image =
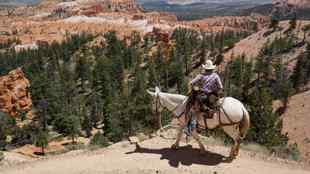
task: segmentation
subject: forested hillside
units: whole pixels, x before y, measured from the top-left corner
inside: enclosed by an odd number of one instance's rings
[[[151,100],[145,90],[159,85],[164,91],[170,91],[183,94],[187,93],[187,81],[198,71],[201,64],[206,59],[211,59],[218,65],[222,63],[224,50],[247,35],[243,33],[224,32],[216,34],[208,34],[188,29],[178,28],[173,33],[168,43],[152,35],[148,35],[142,38],[137,32],[133,32],[129,38],[119,39],[114,31],[103,33],[100,37],[84,33],[79,35],[68,36],[66,40],[60,43],[40,44],[38,50],[26,50],[17,52],[13,49],[9,49],[11,43],[3,44],[0,56],[0,74],[5,74],[12,69],[21,67],[30,81],[32,98],[34,105],[32,112],[34,116],[32,123],[17,127],[15,118],[2,115],[0,122],[1,133],[0,140],[1,149],[6,149],[13,146],[17,147],[28,143],[32,143],[44,148],[52,137],[52,132],[57,132],[63,136],[71,137],[73,144],[79,136],[93,137],[93,142],[98,141],[105,145],[109,142],[116,142],[139,132],[151,132],[156,130],[157,124],[151,108]],[[287,65],[276,55],[284,51],[289,51],[292,46],[289,37],[283,37],[266,44],[255,61],[249,61],[243,56],[233,58],[227,65],[224,71],[219,71],[224,82],[226,95],[236,97],[246,104],[252,118],[252,127],[245,141],[263,144],[270,150],[283,157],[299,158],[297,146],[287,146],[287,137],[281,134],[282,123],[280,118],[281,110],[273,111],[272,104],[274,100],[281,100],[285,107],[291,95],[303,89],[310,77],[309,68],[309,54],[310,46],[306,43],[307,49],[303,55],[298,58],[297,65],[292,73],[288,73]],[[102,130],[94,136],[91,131],[95,129]],[[23,113],[18,116],[23,118]],[[7,136],[11,137],[9,142]]]

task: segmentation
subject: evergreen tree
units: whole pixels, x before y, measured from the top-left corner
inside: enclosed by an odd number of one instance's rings
[[[287,105],[289,98],[293,91],[293,87],[288,75],[288,72],[284,64],[283,64],[281,59],[278,59],[276,64],[274,64],[275,74],[275,83],[274,92],[275,98],[279,99],[283,102],[285,109]]]
[[[84,132],[85,131],[87,137],[90,137],[92,134],[91,133],[93,126],[91,119],[91,118],[87,112],[88,107],[87,109],[85,106],[81,108],[82,111],[80,112],[81,116],[80,116],[82,119],[81,124],[81,128]]]
[[[279,21],[276,17],[272,17],[271,22],[269,26],[269,28],[272,28],[274,32],[275,31],[276,31],[278,27],[279,23]]]
[[[250,96],[251,98],[250,102],[248,102],[249,106],[250,106],[252,127],[248,134],[248,139],[267,146],[267,147],[271,148],[271,147],[283,145],[287,143],[287,138],[281,134],[282,124],[279,117],[276,113],[273,113],[272,102],[272,96],[270,91],[267,86],[259,86],[261,87],[256,87],[256,89],[252,95]]]
[[[0,111],[0,150],[5,150],[6,146],[9,143],[6,141],[8,136],[11,135],[15,128],[16,124],[15,120],[7,114]]]
[[[48,133],[46,131],[40,130],[35,139],[35,145],[39,147],[41,147],[41,151],[44,156],[45,154],[45,150],[48,145]]]
[[[295,29],[296,29],[297,23],[297,15],[295,12],[292,18],[289,23],[290,24],[289,31],[291,31]]]
[[[80,132],[81,126],[81,124],[79,119],[76,115],[70,114],[68,115],[67,115],[66,119],[63,120],[64,122],[65,127],[64,132],[65,135],[71,137],[72,143],[76,143],[76,136],[77,138]]]
[[[291,79],[293,83],[293,87],[297,90],[298,90],[305,85],[306,85],[309,79],[310,75],[310,47],[308,43],[307,47],[306,52],[298,57],[298,60],[293,72]]]
[[[87,55],[86,48],[83,48],[82,51],[82,53],[78,54],[77,59],[75,70],[75,76],[76,81],[80,84],[78,84],[81,89],[81,92],[85,92],[86,88],[86,82],[90,79],[89,75],[91,74],[90,65],[87,59],[91,58],[88,56]]]
[[[122,84],[121,83],[123,79],[123,72],[124,70],[122,57],[123,53],[123,46],[122,42],[118,39],[115,32],[109,32],[104,35],[104,36],[106,40],[106,45],[105,52],[106,57],[111,60],[110,68],[110,73],[111,79],[115,80],[116,81],[115,86],[116,84],[115,89],[121,89]]]

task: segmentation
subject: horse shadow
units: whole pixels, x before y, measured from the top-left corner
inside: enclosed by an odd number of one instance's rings
[[[135,150],[131,152],[127,152],[126,154],[140,153],[149,154],[159,154],[161,155],[160,159],[163,160],[168,160],[169,165],[173,167],[178,168],[180,164],[183,165],[187,166],[191,166],[193,164],[205,165],[210,166],[215,166],[221,163],[227,163],[232,161],[222,155],[208,151],[202,154],[200,153],[199,149],[195,148],[194,148],[190,145],[183,146],[176,150],[171,148],[153,149],[140,147],[137,143],[136,145],[136,149]]]

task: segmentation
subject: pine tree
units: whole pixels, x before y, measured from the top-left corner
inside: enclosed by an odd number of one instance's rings
[[[272,16],[271,22],[269,26],[269,28],[272,28],[274,32],[275,31],[276,31],[278,27],[279,23],[279,20],[277,18],[273,17]]]
[[[71,137],[72,143],[76,143],[76,136],[77,138],[80,132],[81,126],[81,124],[79,119],[76,115],[70,114],[66,116],[68,117],[64,120],[66,126],[64,131],[65,135],[66,135],[70,137]]]
[[[45,155],[45,150],[48,145],[48,135],[47,131],[40,130],[35,139],[35,145],[39,147],[41,147],[42,156],[43,155]]]
[[[14,128],[16,125],[15,119],[10,116],[7,114],[0,111],[0,150],[5,150],[6,146],[9,143],[5,140],[7,140],[7,136],[11,135],[14,130],[15,130]]]
[[[297,15],[295,12],[292,18],[289,23],[290,24],[289,31],[291,31],[295,29],[296,29],[297,23]]]
[[[252,127],[247,138],[258,143],[265,145],[270,148],[276,146],[282,145],[287,143],[286,137],[281,134],[282,124],[279,117],[276,113],[273,113],[272,102],[272,95],[270,89],[266,86],[259,86],[261,87],[256,87],[256,89],[250,97],[251,99],[249,103],[252,117],[251,121],[252,123]]]
[[[79,85],[81,89],[81,92],[85,92],[86,88],[86,83],[89,79],[90,78],[89,75],[91,74],[90,65],[87,59],[91,58],[86,54],[90,54],[86,52],[86,48],[83,48],[81,53],[77,56],[77,60],[75,70],[75,80],[79,83],[81,83],[77,85]]]
[[[252,62],[246,62],[245,58],[245,54],[241,56],[236,58],[235,57],[233,61],[228,64],[225,71],[229,72],[225,75],[225,84],[227,83],[225,91],[229,94],[227,95],[233,96],[243,101],[246,99],[249,93],[250,85],[252,83],[253,77],[253,66]]]
[[[148,74],[148,78],[147,83],[148,83],[148,87],[153,88],[158,85],[158,81],[157,78],[158,80],[157,74],[155,69],[155,65],[153,60],[149,60]]]
[[[87,109],[84,105],[81,109],[80,115],[81,114],[80,118],[82,119],[81,124],[81,128],[84,132],[85,131],[87,137],[89,137],[93,134],[91,133],[93,126],[91,121],[91,117],[90,117],[88,113],[87,115],[87,111],[88,107]]]
[[[278,59],[276,64],[274,64],[275,74],[275,78],[276,78],[274,90],[275,98],[279,99],[283,102],[285,109],[288,103],[289,99],[289,98],[293,91],[293,87],[288,75],[288,72],[281,59]]]
[[[122,57],[123,53],[123,47],[122,43],[117,37],[115,32],[109,32],[104,35],[106,42],[107,46],[106,44],[105,53],[106,57],[111,61],[109,65],[110,67],[110,73],[111,79],[115,80],[116,83],[113,83],[116,85],[115,88],[121,90],[123,77],[124,77],[124,69]]]
[[[182,94],[186,94],[187,90],[187,88],[186,90],[187,84],[185,78],[185,73],[182,65],[183,65],[182,61],[179,56],[178,52],[175,50],[171,50],[173,51],[171,55],[171,62],[169,66],[169,70],[171,75],[171,77],[177,86],[177,89],[178,93]]]
[[[113,101],[109,104],[107,108],[107,112],[104,116],[105,122],[104,120],[104,124],[106,124],[104,128],[104,136],[108,138],[109,140],[113,142],[117,142],[121,140],[126,134],[126,125],[128,131],[128,124],[129,118],[125,116],[127,116],[127,101],[123,98],[127,96],[117,95],[113,97]]]
[[[207,43],[208,45],[207,35],[206,33],[202,33],[202,39],[199,50],[200,50],[199,59],[199,64],[203,64],[205,61],[207,53],[207,51],[206,51],[208,46]]]
[[[295,66],[293,74],[291,78],[293,83],[293,87],[297,90],[299,90],[299,88],[304,86],[307,82],[308,80],[308,76],[307,76],[309,69],[308,69],[310,66],[310,61],[307,55],[308,54],[302,54],[302,55],[298,57],[298,60],[296,66]]]

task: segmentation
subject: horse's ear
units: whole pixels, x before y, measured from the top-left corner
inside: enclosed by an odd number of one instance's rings
[[[156,86],[155,89],[155,93],[160,93],[161,92],[159,87]]]
[[[151,95],[151,96],[155,96],[155,93],[150,91],[151,90],[147,90],[147,93]]]

